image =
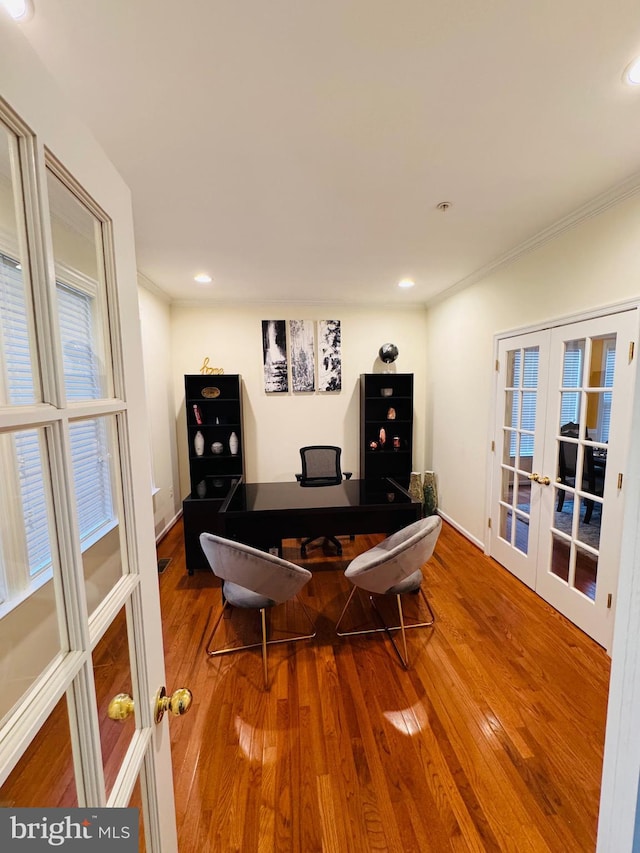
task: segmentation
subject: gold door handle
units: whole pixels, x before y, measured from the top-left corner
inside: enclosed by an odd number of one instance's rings
[[[161,721],[165,712],[170,711],[173,716],[181,716],[188,711],[192,703],[192,692],[187,688],[178,688],[171,696],[167,696],[164,685],[157,693],[154,715],[156,724]],[[108,706],[108,715],[110,719],[121,722],[134,714],[134,700],[129,694],[121,693],[113,697]]]
[[[528,479],[532,481],[539,482],[540,476],[540,475],[536,473],[533,473],[528,475]]]
[[[134,714],[134,701],[130,695],[125,693],[121,693],[113,697],[110,702],[108,708],[108,717],[113,720],[121,721],[126,719]]]
[[[165,687],[163,685],[158,692],[156,699],[155,718],[155,722],[158,723],[162,720],[164,713],[168,711],[174,716],[182,716],[190,709],[193,697],[191,691],[187,688],[178,688],[171,696],[167,696]]]
[[[549,477],[547,476],[543,476],[538,478],[538,482],[543,485],[547,486],[549,485],[551,481]]]

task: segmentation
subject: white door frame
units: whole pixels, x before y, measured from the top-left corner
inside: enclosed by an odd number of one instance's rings
[[[0,76],[3,86],[1,94],[37,141],[26,144],[27,213],[31,234],[40,235],[36,242],[42,244],[42,235],[47,233],[47,218],[39,202],[46,199],[44,145],[108,215],[112,229],[114,253],[106,262],[111,263],[117,287],[115,320],[122,347],[115,360],[114,371],[119,380],[119,398],[86,407],[95,414],[115,413],[126,425],[125,503],[130,524],[128,537],[130,574],[124,575],[116,585],[113,598],[101,612],[106,625],[126,601],[134,677],[139,693],[136,709],[136,730],[108,803],[102,803],[104,788],[91,783],[80,787],[79,796],[94,805],[126,806],[135,783],[141,774],[143,797],[152,796],[145,826],[148,851],[176,853],[177,841],[167,714],[159,725],[154,725],[155,694],[165,683],[163,646],[151,491],[152,487],[137,290],[131,194],[88,130],[69,112],[67,103],[14,22],[2,14],[0,18]],[[0,747],[0,771],[6,776],[74,677],[84,668],[87,674],[75,682],[74,703],[80,715],[73,737],[84,741],[84,754],[89,763],[102,760],[94,726],[89,719],[94,712],[95,695],[92,691],[86,610],[81,607],[68,621],[82,650],[64,654],[50,667],[50,678],[41,678],[28,695],[34,700],[21,713],[15,712],[6,722]],[[59,416],[49,407],[31,406],[27,414],[32,424],[52,422],[55,441],[60,441],[60,459],[64,454],[64,412]],[[36,306],[47,328],[55,328],[51,257],[46,265],[36,252],[36,274],[41,279],[49,275],[49,299]],[[67,546],[63,574],[70,590],[78,589],[81,576],[77,553]],[[26,413],[7,408],[0,410],[0,428],[23,425]],[[52,364],[57,345],[54,330],[50,342],[43,338],[41,356],[43,372]],[[54,490],[65,496],[71,471],[55,470]],[[48,388],[60,390],[60,377],[48,375]],[[72,519],[62,541],[72,544],[74,535]],[[102,626],[92,625],[93,640],[100,636]]]

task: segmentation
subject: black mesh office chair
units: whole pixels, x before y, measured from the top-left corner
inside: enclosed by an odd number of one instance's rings
[[[326,445],[315,445],[300,448],[302,474],[296,474],[296,478],[302,487],[322,487],[336,485],[342,482],[343,478],[350,479],[353,472],[341,472],[341,447]],[[310,537],[304,540],[301,545],[301,554],[305,558],[307,546],[317,539],[322,537],[324,541],[329,541],[335,546],[338,555],[342,555],[342,547],[337,538],[331,535]]]

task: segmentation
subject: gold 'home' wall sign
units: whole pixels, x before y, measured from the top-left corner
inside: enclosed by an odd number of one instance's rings
[[[209,366],[209,357],[205,357],[202,365],[199,371],[201,374],[210,375],[224,375],[224,369],[217,367]]]

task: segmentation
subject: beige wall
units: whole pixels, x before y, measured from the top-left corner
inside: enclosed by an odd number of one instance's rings
[[[501,332],[640,297],[640,196],[635,196],[577,225],[558,237],[462,291],[445,298],[430,308],[428,316],[428,362],[427,400],[431,401],[427,426],[428,441],[427,462],[437,471],[441,509],[477,542],[484,541],[487,512],[486,501],[489,422],[493,400],[494,334]]]
[[[318,305],[293,306],[265,304],[208,306],[204,304],[196,307],[172,306],[172,338],[174,394],[174,417],[178,439],[181,493],[184,498],[189,491],[184,402],[184,373],[198,373],[206,355],[212,366],[223,367],[226,374],[241,373],[244,385],[245,466],[248,481],[288,481],[300,470],[299,446],[316,443],[338,444],[343,448],[343,468],[359,474],[359,374],[383,370],[377,355],[380,345],[387,341],[396,343],[401,353],[392,367],[398,372],[415,374],[414,469],[422,470],[425,454],[425,417],[426,313],[422,308],[401,309],[385,307],[370,308]],[[268,319],[341,319],[343,384],[341,393],[265,394],[263,381],[261,321]]]
[[[154,519],[156,538],[161,537],[173,523],[181,509],[175,424],[173,381],[171,362],[171,312],[168,299],[149,289],[147,285],[139,280],[138,292],[147,403],[148,425],[154,485]]]

